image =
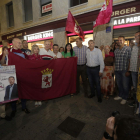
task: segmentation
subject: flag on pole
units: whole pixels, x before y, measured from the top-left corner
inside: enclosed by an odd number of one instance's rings
[[[70,11],[69,11],[67,20],[66,25],[66,26],[65,30],[76,34],[83,39],[84,42],[84,40],[85,35],[78,23],[75,19]]]
[[[112,13],[112,10],[113,0],[105,0],[105,1],[101,9],[99,14],[93,27],[93,28],[99,25],[102,25],[108,23],[110,21]]]

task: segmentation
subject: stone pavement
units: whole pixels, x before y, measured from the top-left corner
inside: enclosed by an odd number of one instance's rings
[[[112,96],[109,100],[106,100],[104,98],[102,103],[98,103],[97,101],[97,97],[91,98],[93,99],[85,98],[82,92],[81,94],[76,95],[73,97],[67,96],[51,100],[45,101],[43,101],[43,103],[41,107],[35,107],[34,105],[34,101],[29,101],[28,100],[27,105],[31,113],[29,114],[28,115],[21,111],[21,105],[18,105],[17,110],[16,116],[11,120],[13,121],[8,122],[4,120],[0,120],[0,140],[101,140],[103,133],[105,129],[106,119],[111,115],[112,111],[116,111],[116,110],[120,111],[121,114],[127,114],[132,115],[133,113],[133,108],[128,107],[128,105],[122,105],[121,106],[120,101],[114,101]],[[68,116],[72,117],[85,123],[85,125],[81,132],[77,138],[75,138],[63,132],[57,128]],[[10,115],[11,109],[10,105],[7,108],[7,114]]]

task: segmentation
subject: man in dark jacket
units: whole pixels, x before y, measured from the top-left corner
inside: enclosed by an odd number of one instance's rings
[[[10,85],[7,86],[6,89],[4,100],[4,101],[13,99],[18,98],[18,95],[17,84],[15,84],[15,79],[12,75],[11,77],[10,75],[9,80]]]

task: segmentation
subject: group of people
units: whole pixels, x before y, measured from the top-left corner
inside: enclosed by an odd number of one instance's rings
[[[53,51],[51,51],[51,44],[49,40],[44,41],[44,48],[40,49],[38,45],[33,45],[31,50],[28,49],[28,42],[25,40],[21,41],[19,38],[14,38],[12,42],[13,44],[12,48],[9,48],[5,45],[2,50],[2,54],[0,57],[0,62],[2,66],[6,65],[7,56],[9,52],[11,52],[22,57],[26,59],[33,60],[37,60],[44,59],[47,55],[47,60],[51,59],[68,58],[73,57],[77,57],[77,74],[76,89],[76,93],[71,94],[71,96],[76,95],[80,93],[80,77],[81,77],[83,85],[84,92],[84,96],[89,98],[93,98],[97,93],[97,98],[99,103],[103,102],[102,101],[102,94],[105,99],[109,99],[109,95],[113,95],[114,91],[115,83],[116,80],[119,92],[118,96],[113,99],[116,100],[121,100],[121,104],[125,104],[129,94],[131,77],[132,77],[133,86],[135,90],[134,97],[134,101],[131,105],[137,104],[138,108],[138,101],[136,97],[138,77],[139,60],[139,56],[140,50],[138,49],[140,45],[140,30],[135,35],[136,44],[131,48],[125,45],[125,36],[118,36],[118,41],[113,47],[107,46],[102,46],[99,50],[95,45],[94,40],[89,40],[88,43],[89,47],[83,45],[81,37],[76,38],[76,46],[72,47],[71,43],[67,43],[65,47],[59,48],[58,44],[53,44]],[[1,112],[0,113],[0,117],[10,121],[10,117],[6,116],[5,111],[5,104],[0,107]],[[30,113],[26,106],[26,99],[21,99],[22,110],[26,113]],[[11,117],[14,117],[16,113],[16,101],[11,102],[12,110]],[[91,95],[88,95],[88,83],[89,81],[91,91]],[[39,106],[42,104],[41,101],[35,101],[35,106]],[[139,109],[138,112],[140,113]],[[114,77],[115,74],[115,79]]]

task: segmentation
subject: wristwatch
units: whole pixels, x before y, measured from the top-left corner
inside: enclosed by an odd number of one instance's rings
[[[113,136],[112,138],[106,131],[104,133],[104,137],[105,139],[114,140]]]

